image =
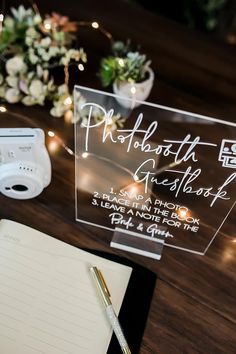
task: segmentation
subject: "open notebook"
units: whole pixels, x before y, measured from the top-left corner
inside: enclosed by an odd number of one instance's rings
[[[110,290],[114,307],[117,313],[119,312],[130,277],[132,270],[131,268],[85,252],[28,227],[8,220],[0,220],[0,353],[5,354],[96,354],[103,354],[107,352],[112,332],[89,270],[91,266],[98,266],[102,272]]]

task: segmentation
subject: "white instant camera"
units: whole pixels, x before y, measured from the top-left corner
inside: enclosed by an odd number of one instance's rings
[[[45,146],[45,136],[43,130],[39,129],[23,128],[0,128],[0,192],[9,197],[17,199],[28,199],[33,198],[40,194],[44,188],[48,186],[51,180],[51,165],[49,156]]]

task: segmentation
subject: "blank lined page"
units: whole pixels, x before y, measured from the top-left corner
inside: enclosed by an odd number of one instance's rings
[[[7,220],[1,220],[0,226],[0,352],[6,354],[95,354],[103,354],[107,351],[111,337],[112,331],[105,314],[104,308],[89,270],[91,266],[98,266],[104,275],[110,291],[115,311],[119,312],[132,270],[130,268],[80,250],[23,225]]]

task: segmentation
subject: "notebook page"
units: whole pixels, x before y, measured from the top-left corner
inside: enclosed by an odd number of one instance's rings
[[[131,273],[131,268],[119,264],[85,252],[25,226],[8,220],[1,220],[0,226],[0,352],[6,354],[93,354],[96,347],[96,354],[103,354],[107,351],[112,332],[99,297],[92,277],[89,271],[90,267],[96,265],[101,269],[109,287],[115,309],[118,313],[121,306]]]

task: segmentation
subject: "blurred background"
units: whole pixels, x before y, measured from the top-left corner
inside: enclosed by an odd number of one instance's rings
[[[127,2],[131,3],[133,2],[146,9],[149,11],[157,13],[173,20],[184,24],[190,28],[198,29],[199,30],[212,35],[226,41],[231,44],[236,44],[236,0],[180,0],[176,1],[166,0],[127,0]]]

